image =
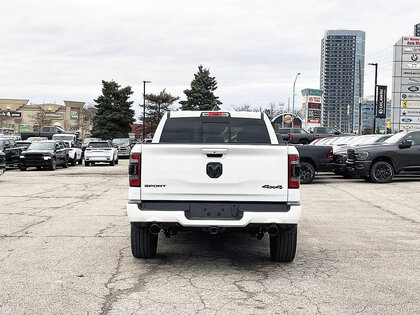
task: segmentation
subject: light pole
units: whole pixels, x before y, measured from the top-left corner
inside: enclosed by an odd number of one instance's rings
[[[374,100],[373,104],[374,108],[373,123],[373,134],[377,133],[376,132],[376,114],[377,116],[376,110],[377,106],[376,102],[376,98],[377,82],[377,75],[378,63],[370,63],[367,65],[371,65],[375,66],[375,79],[374,96]]]
[[[298,77],[301,73],[297,73],[297,74],[294,81],[293,85],[293,89],[292,106],[292,123],[291,125],[293,129],[294,125],[293,127],[294,124],[294,112],[295,96],[295,87],[296,81]]]
[[[143,81],[143,131],[142,135],[143,133],[143,140],[142,138],[143,142],[145,138],[145,93],[146,83],[151,83],[151,81]]]

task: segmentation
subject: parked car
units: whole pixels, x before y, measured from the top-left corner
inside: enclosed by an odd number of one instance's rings
[[[29,146],[32,142],[31,141],[23,140],[18,140],[20,141],[16,141],[16,146],[22,148],[23,151],[25,151]]]
[[[88,138],[84,139],[81,146],[82,152],[82,156],[84,159],[84,153],[89,143],[93,141],[101,141],[101,139],[97,138]]]
[[[129,200],[127,204],[127,213],[131,223],[131,247],[133,256],[137,258],[150,258],[156,255],[159,231],[163,230],[166,237],[180,230],[200,230],[213,234],[222,233],[229,230],[248,232],[260,240],[267,232],[270,236],[270,251],[272,260],[277,261],[289,262],[294,259],[296,250],[297,226],[301,212],[299,184],[299,155],[295,147],[279,143],[269,120],[265,114],[248,112],[216,112],[182,111],[166,113],[161,120],[153,139],[156,144],[138,144],[132,148],[129,165]]]
[[[334,149],[334,173],[337,174],[342,175],[345,177],[352,177],[352,175],[347,172],[346,160],[347,158],[347,149],[352,148],[358,148],[364,146],[381,144],[392,135],[363,135],[354,138],[347,143],[343,146]]]
[[[382,145],[377,145],[365,146],[358,148],[352,148],[347,150],[347,158],[346,163],[348,171],[369,181],[377,183],[386,183],[391,182],[395,174],[404,173],[420,174],[420,131],[413,131],[411,132],[401,132],[396,134],[384,141]]]
[[[46,137],[29,137],[25,140],[30,142],[37,141],[41,141],[48,140],[48,138]]]
[[[34,132],[36,131],[30,132],[22,132],[21,135],[21,139],[24,140],[28,139],[30,137],[45,137],[51,140],[54,134],[65,133],[72,133],[68,131],[65,131],[62,127],[58,126],[43,126],[40,131]]]
[[[112,140],[112,144],[117,148],[118,152],[118,157],[124,157],[128,158],[130,154],[131,148],[130,138],[116,138]]]
[[[0,175],[4,174],[4,173],[6,170],[6,155],[2,152],[0,152]]]
[[[31,144],[26,151],[21,153],[19,160],[19,167],[21,171],[25,171],[29,167],[36,167],[37,169],[46,168],[51,170],[55,170],[56,166],[60,165],[64,168],[68,168],[68,162],[69,158],[68,154],[68,150],[65,145],[62,141],[47,140],[45,141],[38,141],[31,143]]]
[[[108,140],[109,141],[93,141],[89,143],[85,151],[85,157],[84,155],[85,162],[85,166],[89,166],[90,164],[94,164],[99,162],[104,163],[108,163],[112,166],[118,163],[118,150],[113,147],[112,143]]]
[[[0,138],[0,152],[4,152],[6,159],[6,164],[8,167],[13,166],[17,166],[19,162],[19,158],[20,154],[23,150],[22,148],[17,146],[15,140],[11,139],[12,138],[2,137],[4,138]]]
[[[281,135],[283,141],[288,142],[295,144],[309,144],[314,139],[313,134],[312,134],[301,128],[282,128],[277,131],[277,134]]]
[[[301,128],[282,128],[278,130],[278,133],[282,135],[283,140],[295,144],[308,144],[319,138],[324,138],[328,137],[348,135],[353,135],[351,134],[344,134],[340,131],[334,128],[330,127],[315,127],[309,132]]]
[[[295,146],[299,153],[300,159],[300,182],[303,184],[308,184],[312,182],[315,178],[317,172],[332,172],[334,168],[333,155],[333,148],[330,146],[317,146],[295,145]]]
[[[83,163],[82,152],[81,148],[78,145],[71,142],[63,141],[63,142],[68,149],[69,157],[69,164],[73,166],[75,166],[76,164],[80,164],[79,165]]]
[[[69,157],[69,163],[73,166],[77,165],[75,163],[82,164],[83,159],[82,156],[82,151],[80,147],[78,146],[77,142],[77,138],[75,134],[56,134],[52,136],[53,140],[59,140],[63,141],[65,145],[68,149]]]

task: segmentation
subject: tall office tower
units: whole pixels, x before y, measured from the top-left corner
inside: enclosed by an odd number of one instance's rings
[[[358,130],[359,94],[359,61],[360,59],[361,96],[363,96],[364,73],[365,61],[365,32],[357,30],[326,30],[321,43],[320,89],[324,91],[323,96],[323,122],[325,126],[335,127],[345,132],[350,132],[354,130]]]
[[[420,37],[420,23],[419,23],[415,25],[414,26],[414,36],[419,37]]]

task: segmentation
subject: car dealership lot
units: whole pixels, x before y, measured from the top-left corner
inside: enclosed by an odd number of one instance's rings
[[[392,183],[384,185],[368,183],[363,180],[347,180],[340,177],[322,174],[310,185],[302,186],[303,215],[299,227],[297,256],[292,264],[273,263],[269,258],[267,236],[261,241],[232,234],[221,236],[181,233],[167,239],[160,235],[157,259],[139,260],[132,257],[130,250],[129,223],[125,213],[125,205],[127,198],[127,160],[121,160],[118,166],[95,165],[91,167],[77,166],[66,169],[58,168],[55,172],[31,170],[24,172],[12,170],[0,176],[0,313],[74,313],[203,313],[313,313],[420,313],[419,275],[420,245],[420,177],[396,177]]]

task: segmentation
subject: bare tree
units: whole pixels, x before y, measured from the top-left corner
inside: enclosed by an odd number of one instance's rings
[[[261,108],[251,108],[251,106],[249,105],[241,105],[239,106],[233,106],[233,109],[236,111],[253,112],[260,112],[261,110]]]
[[[48,112],[41,107],[40,108],[32,117],[34,119],[35,123],[34,125],[36,125],[39,129],[43,126],[50,124],[51,120],[51,119],[48,118],[47,115]]]

